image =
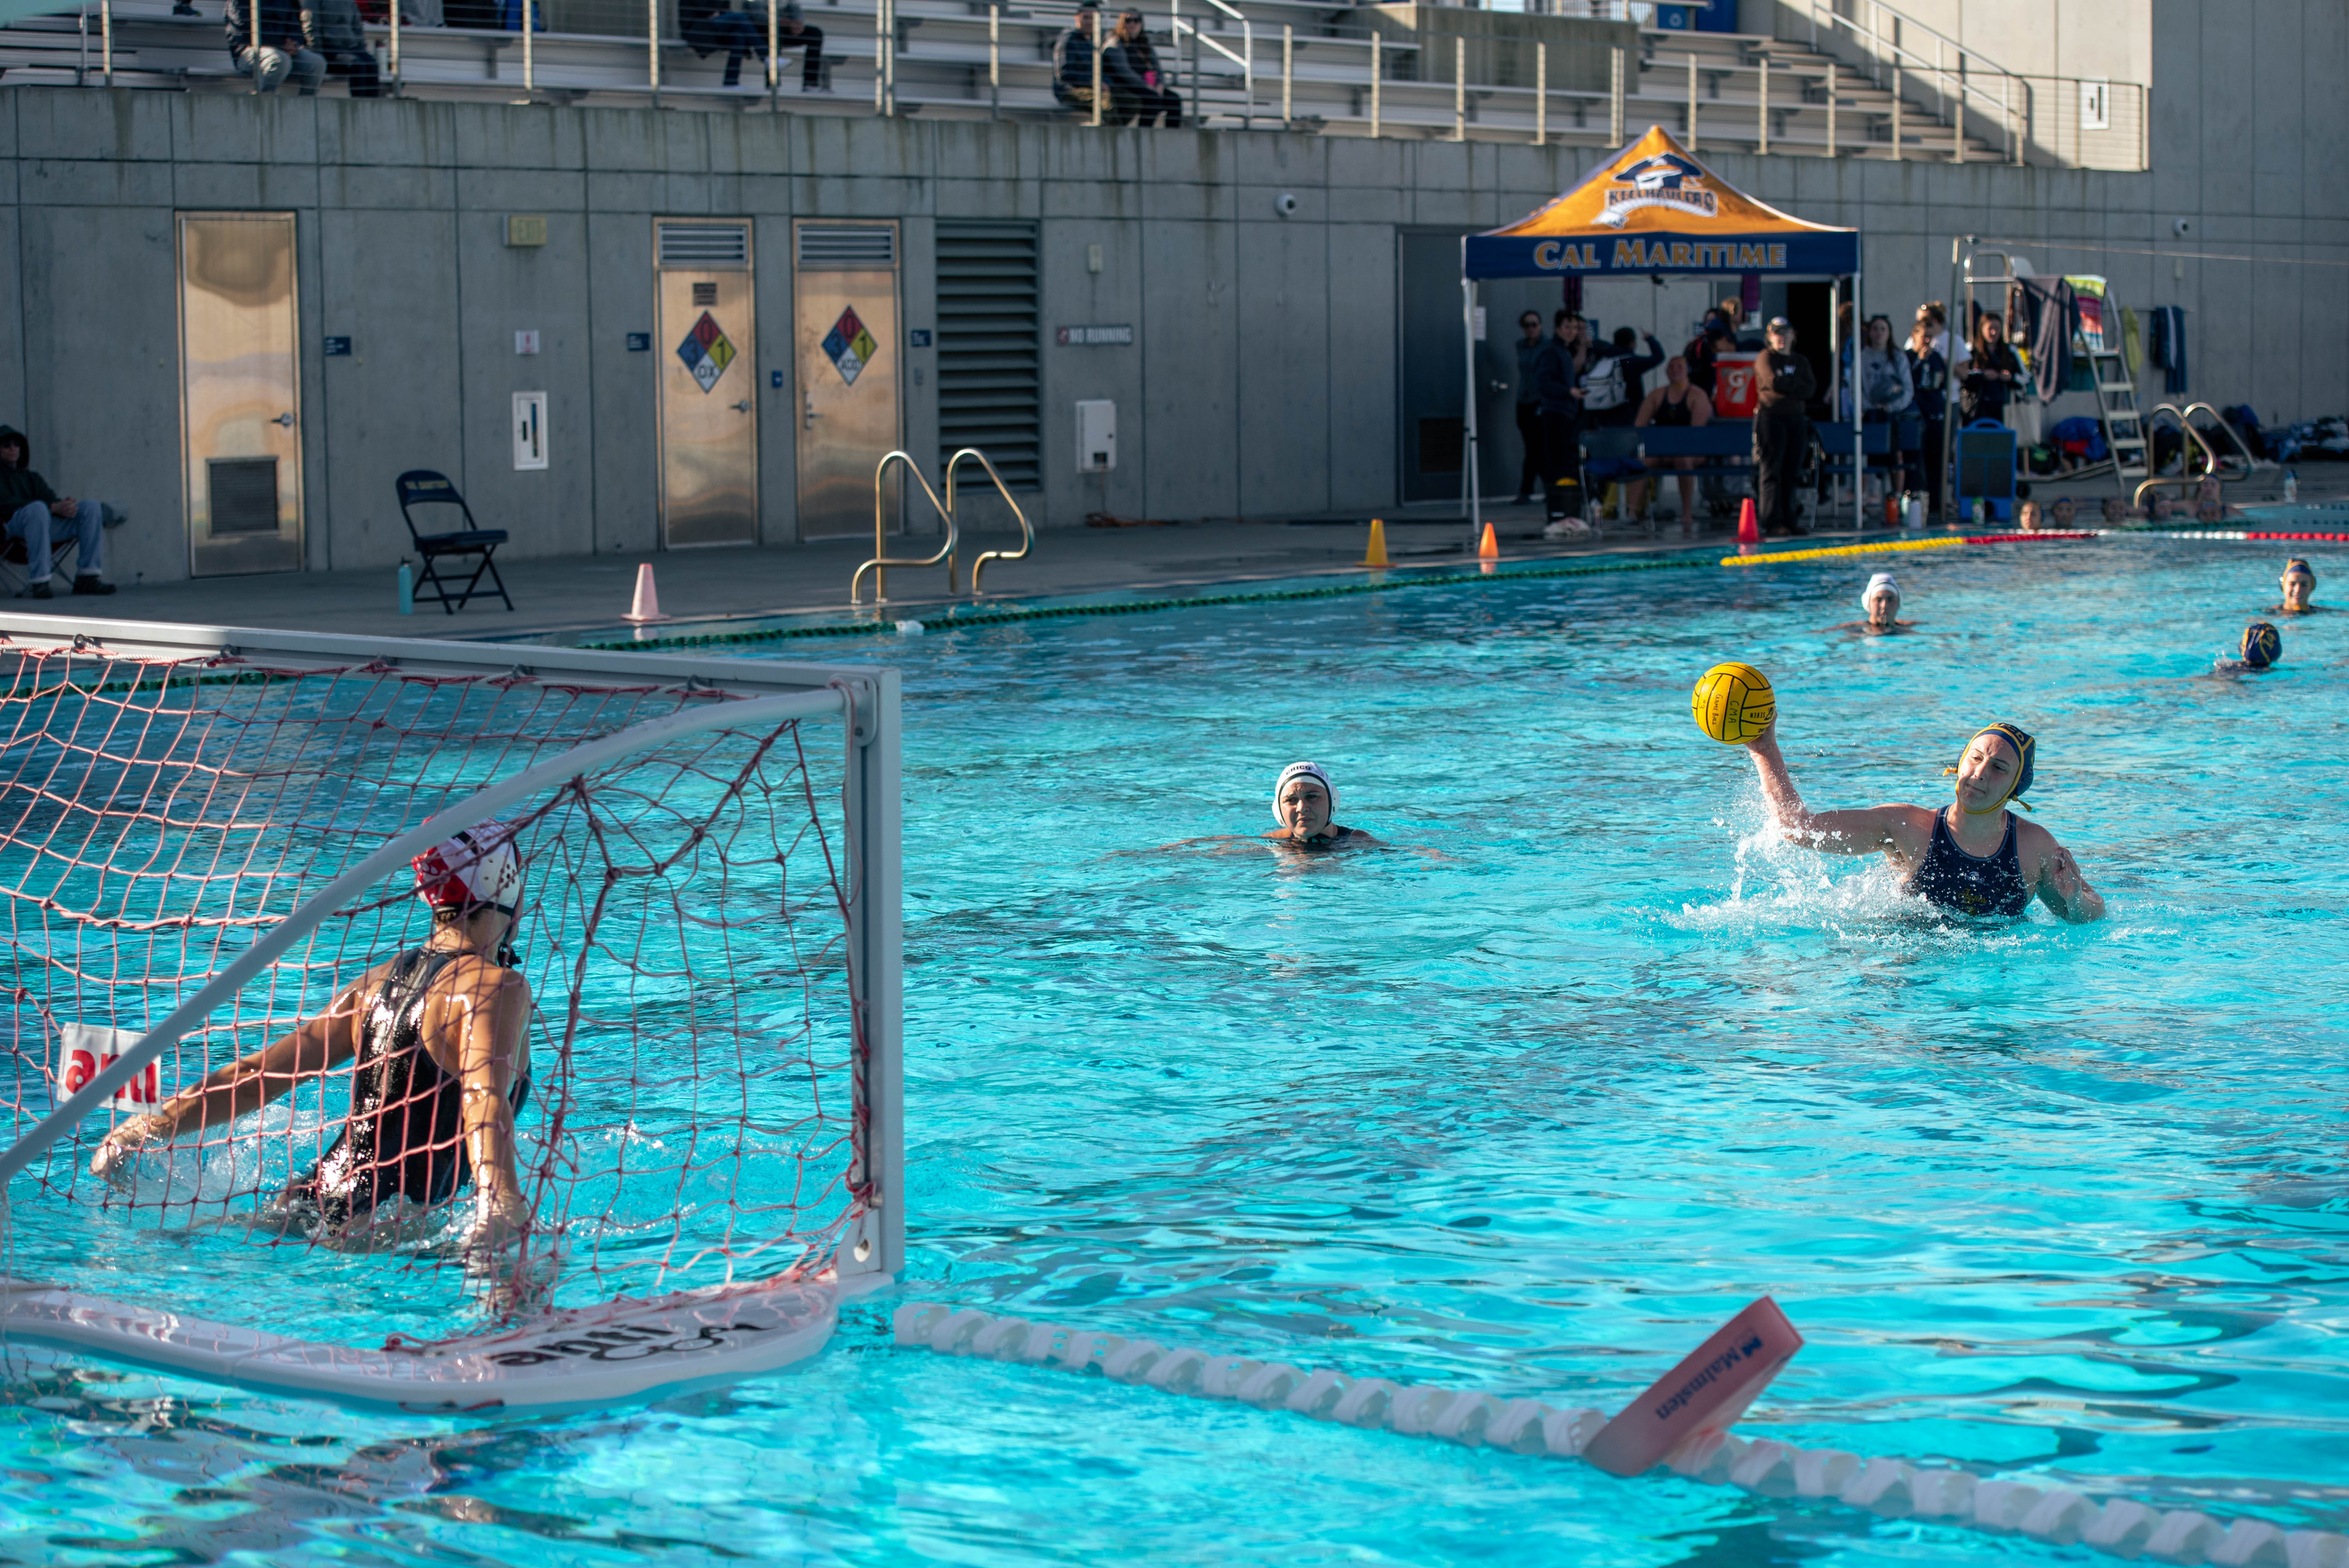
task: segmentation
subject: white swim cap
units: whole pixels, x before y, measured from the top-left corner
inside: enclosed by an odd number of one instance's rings
[[[1869,600],[1880,591],[1889,592],[1897,607],[1901,598],[1901,591],[1893,575],[1888,572],[1877,572],[1871,576],[1861,596],[1861,606],[1865,611],[1869,606]]]
[[[513,829],[507,824],[490,820],[462,830],[412,860],[418,895],[437,909],[448,908],[468,912],[483,905],[511,915],[518,905],[523,871],[513,841]]]
[[[1276,822],[1287,824],[1281,812],[1281,797],[1288,783],[1297,778],[1308,777],[1320,783],[1329,797],[1331,815],[1334,819],[1338,795],[1326,771],[1317,764],[1310,761],[1299,761],[1288,765],[1280,774],[1273,793],[1273,809]]]

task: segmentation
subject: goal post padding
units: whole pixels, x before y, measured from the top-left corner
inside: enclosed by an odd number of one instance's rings
[[[868,1272],[897,1266],[895,687],[887,672],[444,644],[394,644],[149,626],[91,638],[86,624],[9,616],[0,650],[0,895],[8,899],[10,1056],[0,1095],[8,1119],[9,1276],[317,1338],[446,1338],[547,1309],[841,1268]],[[529,1100],[517,1120],[517,1163],[532,1220],[523,1242],[487,1262],[458,1245],[471,1204],[410,1205],[328,1227],[289,1213],[281,1195],[334,1145],[350,1107],[351,1064],[95,1178],[89,1158],[114,1123],[272,1040],[431,931],[408,858],[483,819],[509,823],[524,866],[516,965],[530,986]]]

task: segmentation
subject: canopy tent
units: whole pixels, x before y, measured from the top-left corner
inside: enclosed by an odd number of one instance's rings
[[[1576,186],[1514,223],[1463,239],[1464,332],[1468,343],[1467,477],[1472,526],[1481,528],[1474,336],[1477,280],[1492,278],[1749,274],[1850,280],[1854,320],[1859,321],[1860,231],[1812,223],[1786,214],[1739,191],[1716,175],[1660,126],[1651,126],[1644,135],[1592,169]],[[1860,421],[1853,420],[1855,516],[1862,507]],[[1829,379],[1840,389],[1841,355],[1830,310]]]

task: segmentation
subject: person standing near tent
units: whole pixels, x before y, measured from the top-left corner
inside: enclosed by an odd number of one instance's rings
[[[1530,501],[1544,470],[1542,438],[1538,410],[1538,361],[1546,345],[1538,311],[1529,309],[1520,316],[1521,340],[1515,345],[1517,366],[1515,411],[1517,428],[1524,451],[1515,501],[1520,504]]]
[[[1580,466],[1581,382],[1590,360],[1586,323],[1578,313],[1562,308],[1554,316],[1555,335],[1542,349],[1536,360],[1537,419],[1541,429],[1545,514],[1553,523],[1580,509]]]
[[[1784,316],[1771,319],[1766,334],[1767,347],[1756,364],[1757,410],[1753,423],[1753,445],[1761,528],[1766,535],[1779,536],[1807,531],[1795,522],[1795,495],[1811,431],[1806,406],[1817,390],[1816,376],[1806,357],[1794,352],[1795,330]]]

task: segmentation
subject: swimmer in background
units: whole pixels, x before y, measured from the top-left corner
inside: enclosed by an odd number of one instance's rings
[[[2283,650],[2279,631],[2272,624],[2262,620],[2254,620],[2247,625],[2239,645],[2239,658],[2220,658],[2214,665],[2214,673],[2235,675],[2266,672],[2281,660]]]
[[[1334,820],[1336,792],[1326,771],[1311,761],[1290,763],[1278,777],[1273,797],[1274,816],[1281,826],[1262,836],[1289,850],[1313,851],[1378,846],[1381,842],[1368,832],[1339,825]]]
[[[2070,531],[2077,527],[2077,502],[2072,496],[2059,496],[2051,505],[2049,511],[2050,526],[2055,530]]]
[[[1904,890],[1952,913],[1973,917],[2020,917],[2035,897],[2066,922],[2087,923],[2104,917],[2104,900],[2083,877],[2074,858],[2046,829],[2007,810],[2032,787],[2035,741],[2016,726],[2002,722],[1986,725],[1972,737],[1956,769],[1955,800],[1940,810],[1905,804],[1813,813],[1804,805],[1777,744],[1774,725],[1748,745],[1775,822],[1790,841],[1828,853],[1851,855],[1882,854],[1904,877]]]
[[[2317,578],[2306,558],[2294,557],[2287,560],[2280,582],[2282,600],[2270,613],[2302,614],[2318,612],[2319,608],[2312,601]]]
[[[1898,619],[1902,594],[1892,573],[1879,572],[1872,575],[1863,591],[1860,602],[1866,616],[1866,620],[1843,623],[1831,629],[1869,636],[1903,634],[1914,629],[1915,622]]]
[[[2017,530],[2021,532],[2032,532],[2043,531],[2047,525],[2043,522],[2040,504],[2034,500],[2024,500],[2020,505],[2018,512]]]

